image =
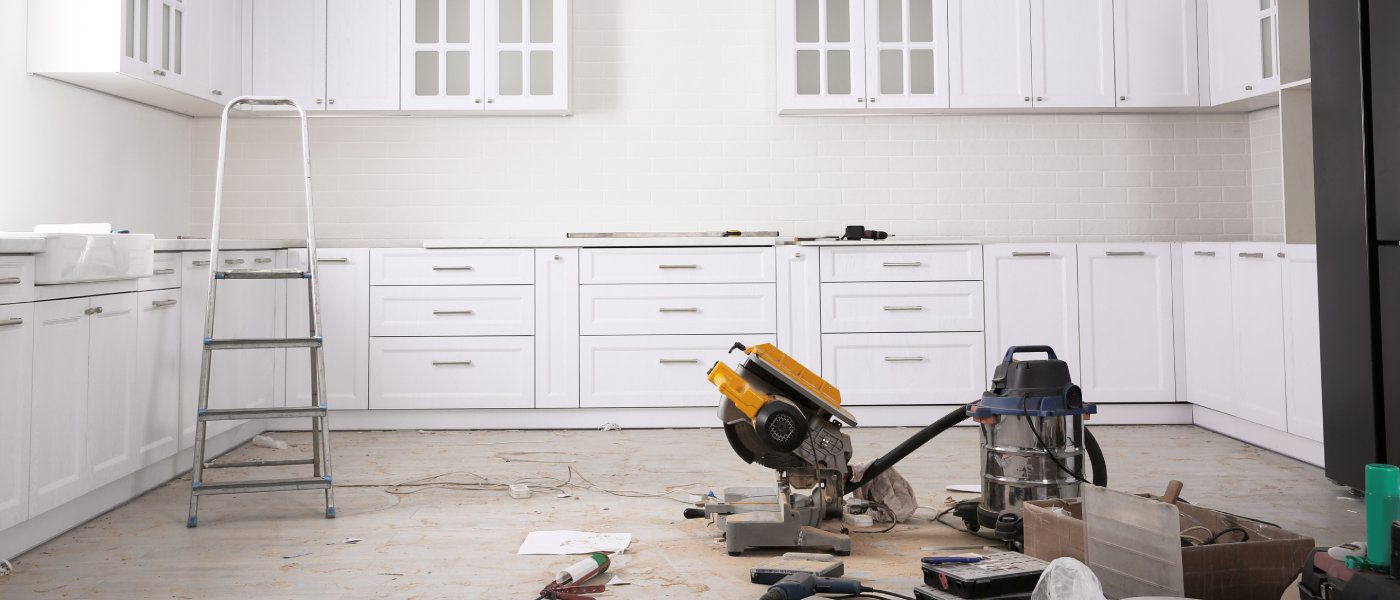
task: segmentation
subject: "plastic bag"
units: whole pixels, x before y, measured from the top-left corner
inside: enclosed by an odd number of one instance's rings
[[[1042,574],[1030,600],[1105,600],[1099,580],[1088,566],[1074,558],[1064,557],[1053,560]]]

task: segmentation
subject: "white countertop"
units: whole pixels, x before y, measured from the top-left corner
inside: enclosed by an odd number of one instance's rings
[[[953,238],[918,237],[910,236],[892,236],[884,240],[859,240],[849,241],[828,239],[801,241],[796,242],[797,245],[812,246],[889,246],[912,245],[977,245],[982,243],[978,240]]]
[[[44,249],[46,241],[41,234],[11,234],[7,233],[0,236],[0,254],[32,254],[40,252]]]
[[[614,238],[576,238],[557,237],[553,238],[484,239],[478,238],[425,240],[421,246],[430,249],[475,248],[551,248],[630,247],[680,247],[691,246],[712,247],[773,246],[782,242],[783,238],[763,237],[698,237]]]

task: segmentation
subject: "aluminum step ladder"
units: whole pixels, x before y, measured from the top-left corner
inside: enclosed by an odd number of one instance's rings
[[[198,498],[203,495],[324,489],[326,519],[335,517],[328,430],[323,345],[320,320],[316,241],[314,225],[307,120],[305,111],[294,99],[282,97],[240,96],[230,101],[222,112],[210,249],[209,295],[206,307],[190,501],[187,527],[197,527]],[[245,269],[219,270],[220,218],[230,115],[232,109],[240,105],[261,106],[287,106],[296,110],[299,117],[306,203],[307,243],[307,269]],[[280,349],[285,348],[310,349],[311,402],[310,406],[292,407],[209,409],[210,386],[222,382],[211,382],[211,364],[218,351],[234,349]],[[289,280],[301,279],[308,285],[309,337],[264,339],[215,339],[214,330],[217,291],[220,283],[243,280]],[[308,459],[218,463],[205,463],[206,426],[209,421],[308,417],[312,420],[312,457]],[[313,477],[219,482],[204,482],[204,469],[310,465]]]

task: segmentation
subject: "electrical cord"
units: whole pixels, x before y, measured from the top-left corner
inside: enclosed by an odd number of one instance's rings
[[[1023,413],[1022,417],[1025,419],[1027,426],[1033,433],[1041,449],[1045,454],[1060,470],[1071,476],[1079,482],[1084,484],[1095,485],[1087,480],[1080,474],[1069,469],[1052,451],[1045,442],[1038,427],[1035,426],[1031,420],[1027,405],[1028,395],[1023,393],[1021,397],[1021,406]]]
[[[679,492],[695,495],[701,495],[682,489],[700,484],[694,483],[668,487],[663,492],[649,492],[620,489],[610,489],[597,485],[572,466],[568,466],[566,479],[544,476],[522,478],[509,483],[493,481],[481,475],[466,471],[452,471],[390,484],[336,484],[336,488],[383,488],[385,492],[397,496],[405,496],[433,489],[465,491],[508,491],[512,484],[525,484],[537,489],[549,490],[564,494],[568,488],[600,492],[623,498],[652,498],[668,500],[689,505],[690,501],[670,496]],[[442,479],[453,475],[463,475],[474,479],[469,481],[455,481]]]
[[[861,593],[838,596],[822,596],[834,600],[868,599],[883,600],[897,599],[895,600],[915,600],[914,598],[893,592],[868,587],[864,587]]]

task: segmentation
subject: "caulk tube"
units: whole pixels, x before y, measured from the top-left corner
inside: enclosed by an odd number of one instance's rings
[[[1366,508],[1367,550],[1366,562],[1372,568],[1385,570],[1391,566],[1391,525],[1400,515],[1396,514],[1400,507],[1400,467],[1386,464],[1367,464],[1366,469]]]
[[[610,561],[606,554],[599,553],[592,553],[586,558],[572,565],[563,571],[559,572],[555,579],[556,583],[563,584],[574,582],[580,582],[603,572],[608,568]]]

